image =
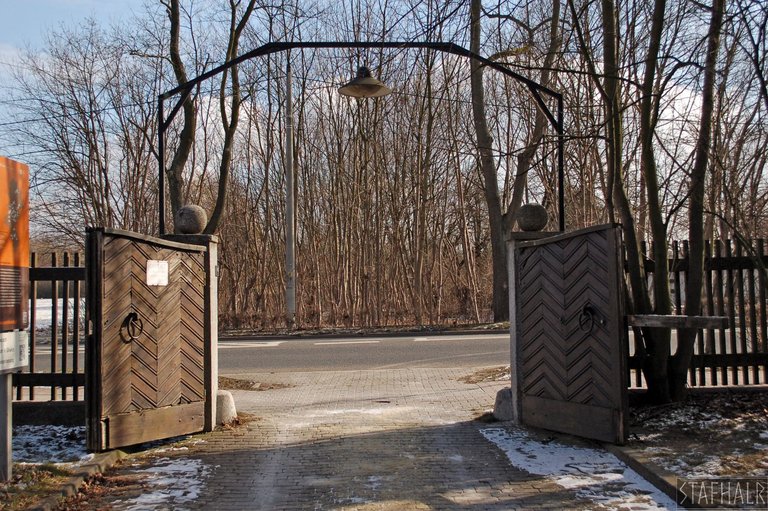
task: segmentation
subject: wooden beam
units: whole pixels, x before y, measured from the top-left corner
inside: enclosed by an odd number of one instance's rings
[[[725,316],[696,316],[674,315],[626,315],[628,326],[637,327],[663,328],[676,329],[690,328],[701,329],[728,329],[730,326],[729,318]]]
[[[79,387],[85,385],[85,373],[79,373],[13,373],[13,386],[20,386],[47,387]]]
[[[63,280],[76,281],[85,281],[86,270],[85,267],[33,267],[29,269],[29,279],[34,282],[41,281],[59,281]]]

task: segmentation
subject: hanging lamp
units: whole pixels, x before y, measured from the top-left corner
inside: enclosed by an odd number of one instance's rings
[[[384,96],[390,94],[392,90],[377,79],[372,77],[370,69],[366,66],[362,66],[358,68],[356,77],[349,82],[338,89],[339,93],[346,96],[359,98],[376,97]]]

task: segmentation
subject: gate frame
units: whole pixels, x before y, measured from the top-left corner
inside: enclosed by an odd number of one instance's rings
[[[103,329],[101,317],[103,303],[104,279],[88,279],[89,272],[97,268],[101,271],[104,263],[102,248],[104,234],[114,235],[173,249],[191,250],[203,253],[205,269],[204,300],[205,317],[203,318],[204,350],[204,419],[203,432],[209,432],[215,429],[218,385],[218,303],[217,294],[218,272],[217,253],[218,237],[214,235],[169,235],[159,238],[124,230],[100,227],[88,227],[85,246],[86,276],[86,362],[85,395],[86,423],[88,431],[101,431],[101,385],[102,375],[100,371],[87,371],[93,360],[101,360]],[[87,434],[87,447],[89,451],[101,451],[101,433],[97,435]],[[98,317],[94,317],[93,311],[98,311]]]

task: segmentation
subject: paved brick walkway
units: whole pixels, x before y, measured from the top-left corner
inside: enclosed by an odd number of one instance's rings
[[[139,500],[112,502],[113,509],[406,510],[445,510],[578,509],[590,507],[576,499],[573,493],[537,476],[532,476],[511,466],[503,453],[481,436],[479,429],[489,426],[474,419],[492,408],[496,393],[504,383],[465,384],[457,380],[476,371],[470,368],[453,369],[405,369],[368,371],[256,374],[236,375],[266,384],[285,384],[289,387],[263,391],[233,391],[238,410],[256,416],[246,426],[195,437],[168,451],[155,453],[120,469],[124,473],[161,471],[162,465],[182,466],[188,477],[157,479],[147,484],[156,492]]]

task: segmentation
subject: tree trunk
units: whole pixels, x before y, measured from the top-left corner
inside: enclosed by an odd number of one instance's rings
[[[704,211],[705,186],[711,146],[712,117],[714,110],[714,94],[716,75],[716,67],[725,7],[725,0],[714,0],[707,39],[707,50],[704,74],[699,132],[696,144],[694,165],[691,174],[689,201],[689,267],[686,277],[686,315],[700,315],[703,277],[704,251],[704,228],[703,223]],[[677,351],[671,361],[671,390],[673,399],[680,400],[685,397],[687,375],[693,353],[697,330],[691,329],[681,331]]]
[[[218,191],[215,206],[204,232],[211,235],[217,231],[222,218],[226,201],[233,147],[238,125],[241,101],[238,66],[233,66],[230,70],[231,85],[230,118],[227,118],[226,96],[227,73],[223,74],[220,87],[220,110],[225,134],[219,171]],[[230,7],[231,11],[229,41],[224,61],[229,61],[237,57],[240,37],[255,6],[255,0],[250,0],[245,9],[241,19],[237,22],[237,2],[230,0]]]
[[[508,284],[506,238],[506,219],[503,215],[496,173],[496,167],[492,153],[493,141],[488,128],[485,111],[483,83],[483,67],[472,58],[470,64],[471,75],[470,80],[473,118],[476,135],[480,169],[483,178],[485,198],[488,210],[492,256],[493,280],[493,295],[492,310],[495,322],[508,320]],[[481,0],[472,0],[470,6],[470,51],[479,54],[481,29],[480,17],[481,9]]]
[[[183,205],[183,190],[182,186],[183,178],[183,170],[193,146],[195,135],[197,114],[191,92],[185,98],[183,102],[183,111],[184,121],[179,140],[179,144],[166,171],[168,182],[168,189],[173,219],[175,224],[176,213]],[[170,21],[170,39],[169,52],[174,74],[179,85],[189,81],[183,61],[181,57],[179,44],[180,40],[180,9],[179,0],[171,0],[166,6]],[[178,232],[175,227],[174,232]]]
[[[651,31],[645,63],[640,110],[641,171],[644,181],[647,195],[648,213],[652,235],[652,255],[654,262],[653,282],[654,288],[654,314],[670,315],[671,309],[667,247],[667,230],[659,199],[659,187],[654,147],[654,137],[656,122],[654,113],[658,105],[658,92],[656,88],[656,63],[660,49],[665,19],[666,0],[655,0]],[[668,362],[670,354],[670,331],[663,329],[644,329],[643,338],[647,358],[643,362],[643,371],[645,375],[651,400],[655,402],[669,402],[668,379]]]
[[[516,174],[513,186],[512,199],[507,214],[510,218],[515,218],[518,210],[522,203],[522,199],[527,185],[527,176],[531,166],[532,160],[537,151],[548,125],[547,119],[541,109],[537,109],[533,131],[525,149],[518,155]],[[550,88],[553,77],[554,62],[557,54],[560,49],[562,39],[559,32],[560,20],[560,10],[561,4],[560,0],[554,0],[552,4],[552,14],[550,20],[549,45],[541,71],[539,83]]]

